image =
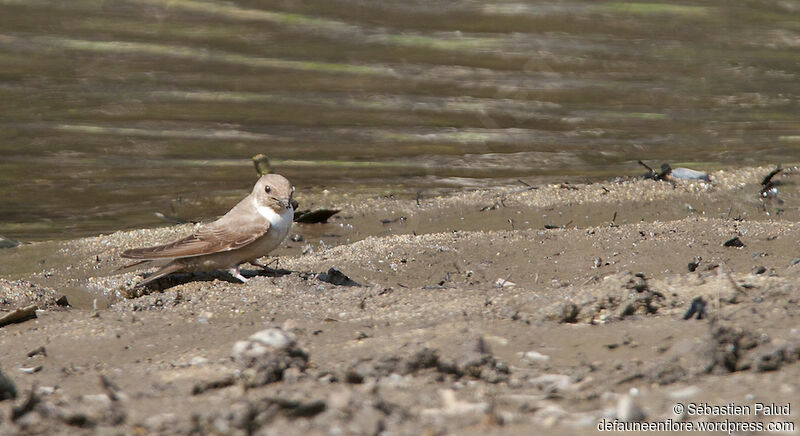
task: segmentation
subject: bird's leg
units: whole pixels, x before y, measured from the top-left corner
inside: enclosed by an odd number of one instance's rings
[[[277,268],[278,257],[274,259],[266,264],[264,264],[259,262],[255,259],[249,262],[252,265],[261,268],[265,270],[268,269],[270,264],[275,263]]]
[[[239,266],[238,264],[228,269],[227,272],[235,278],[239,280],[243,283],[245,283],[249,280],[243,276],[240,272],[239,270]]]
[[[266,267],[268,266],[264,264],[257,261],[257,260],[253,260],[249,262],[251,265],[264,269],[268,268]]]

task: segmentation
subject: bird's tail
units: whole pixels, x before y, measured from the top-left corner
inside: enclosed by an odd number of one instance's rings
[[[144,286],[154,281],[167,275],[172,273],[181,271],[184,267],[182,265],[175,263],[170,263],[160,269],[154,273],[150,275],[136,285],[137,287]]]
[[[115,269],[114,272],[127,272],[128,270],[145,263],[149,263],[153,261],[150,260],[142,260],[130,264],[121,266]]]

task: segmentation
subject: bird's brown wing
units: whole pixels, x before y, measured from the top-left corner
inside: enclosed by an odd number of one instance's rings
[[[229,222],[223,219],[202,227],[195,233],[177,241],[165,245],[135,249],[125,251],[120,255],[125,258],[140,259],[183,258],[234,250],[246,246],[265,234],[269,229],[269,222],[265,220],[255,220],[248,222]]]

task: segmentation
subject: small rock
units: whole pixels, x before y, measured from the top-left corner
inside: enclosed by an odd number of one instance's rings
[[[687,371],[681,364],[679,358],[672,358],[658,361],[651,365],[647,371],[647,378],[653,382],[662,385],[667,385],[680,380],[687,376]]]
[[[531,362],[536,362],[541,363],[548,362],[550,358],[546,355],[540,353],[536,351],[530,350],[532,351],[525,352],[522,359]]]
[[[620,420],[628,422],[638,421],[642,421],[645,419],[646,415],[642,409],[637,404],[634,396],[627,394],[621,397],[618,402],[617,407],[616,415]]]
[[[204,365],[209,363],[208,359],[202,356],[195,356],[190,360],[189,365],[194,366]]]
[[[18,368],[19,371],[25,374],[33,374],[42,370],[44,366],[40,365],[36,365],[38,366],[30,367],[22,367]]]
[[[561,307],[560,314],[558,318],[558,322],[563,323],[576,323],[580,312],[580,308],[575,304],[571,302],[567,302]]]
[[[701,392],[701,389],[696,386],[686,386],[686,387],[674,390],[669,393],[669,397],[673,400],[682,400],[690,398],[695,396]]]
[[[46,350],[44,346],[39,347],[32,350],[27,353],[27,357],[31,358],[36,356],[38,355],[47,356]]]
[[[708,182],[710,182],[710,178],[707,173],[682,167],[678,167],[671,170],[669,174],[671,179],[686,180],[698,180]]]
[[[169,429],[174,428],[178,422],[178,417],[171,413],[163,413],[161,414],[153,415],[146,418],[144,422],[144,426],[149,432],[161,434],[169,433]]]
[[[197,320],[200,323],[205,324],[215,315],[211,312],[207,311],[203,311],[198,317]]]
[[[745,244],[741,241],[739,237],[737,236],[723,243],[723,246],[726,247],[741,248],[745,246]]]
[[[488,345],[482,337],[478,337],[473,340],[465,344],[463,356],[459,360],[456,365],[459,373],[481,379],[490,383],[496,383],[508,380],[509,370],[507,366],[494,358]]]
[[[237,341],[234,345],[232,352],[233,359],[246,370],[243,374],[249,386],[258,386],[282,380],[284,371],[292,367],[302,371],[306,369],[308,361],[308,354],[298,347],[292,335],[277,327],[256,332],[245,341]]]
[[[528,380],[529,386],[538,388],[546,392],[561,392],[570,390],[573,384],[570,377],[568,375],[560,374],[544,374]]]
[[[333,284],[337,286],[361,286],[360,284],[354,281],[340,271],[336,269],[331,267],[327,273],[320,273],[316,275],[316,278],[321,281]]]
[[[298,383],[297,382],[302,376],[302,372],[298,368],[294,367],[288,367],[283,373],[282,379],[285,383],[290,384]]]
[[[496,286],[503,288],[508,288],[515,287],[516,283],[507,280],[502,278],[498,278],[495,283]]]
[[[197,383],[193,386],[192,395],[198,395],[210,390],[220,389],[231,386],[235,383],[234,377],[230,376],[226,376],[219,379],[209,380],[205,380]]]
[[[443,408],[437,409],[426,409],[422,411],[422,415],[434,416],[438,415],[455,416],[469,414],[483,414],[488,413],[490,409],[490,405],[486,402],[472,403],[457,400],[454,390],[448,389],[441,389],[440,394]]]
[[[0,249],[14,248],[20,245],[20,242],[1,236],[0,237]]]
[[[56,392],[57,387],[49,386],[39,386],[36,393],[43,396],[52,395]]]
[[[758,372],[764,372],[773,371],[779,369],[784,360],[784,347],[780,346],[771,346],[762,351],[759,347],[758,354],[754,357],[755,369]]]

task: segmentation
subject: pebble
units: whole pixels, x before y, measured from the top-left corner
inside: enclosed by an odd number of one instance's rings
[[[211,312],[207,311],[203,311],[198,317],[197,320],[200,323],[205,324],[215,315]]]
[[[490,408],[489,404],[485,402],[481,402],[473,403],[457,400],[455,393],[452,389],[442,389],[439,391],[442,404],[442,408],[434,409],[424,409],[422,412],[423,415],[434,416],[452,416],[468,414],[481,414],[489,412]]]
[[[508,280],[502,278],[498,278],[495,283],[496,286],[503,288],[508,288],[515,287],[517,284]]]
[[[239,360],[243,357],[258,357],[268,352],[270,348],[275,349],[285,349],[295,344],[294,339],[287,333],[281,329],[273,328],[260,331],[253,334],[246,341],[237,341],[234,345],[232,353],[233,360]]]
[[[301,372],[306,369],[308,362],[308,354],[298,347],[292,335],[278,328],[271,328],[254,333],[246,340],[236,342],[233,347],[232,357],[244,370],[242,375],[249,387],[260,386],[282,380],[285,375],[296,380],[300,377],[299,372],[287,371],[291,368],[296,368]]]
[[[710,177],[707,173],[699,171],[686,168],[678,167],[679,168],[674,168],[670,174],[672,178],[683,180],[693,180],[710,181]]]
[[[676,400],[688,399],[696,395],[700,392],[700,388],[696,386],[686,386],[686,387],[678,389],[672,391],[668,394],[671,399]]]
[[[523,360],[531,362],[536,362],[541,363],[548,362],[550,358],[549,356],[543,354],[533,350],[524,353],[522,357]]]
[[[641,421],[645,419],[646,415],[642,409],[640,408],[635,400],[635,396],[625,394],[618,400],[616,415],[620,420],[628,422],[637,421]]]
[[[560,374],[544,374],[528,380],[528,385],[532,387],[536,387],[545,391],[552,392],[566,391],[571,389],[573,383],[568,375]]]

